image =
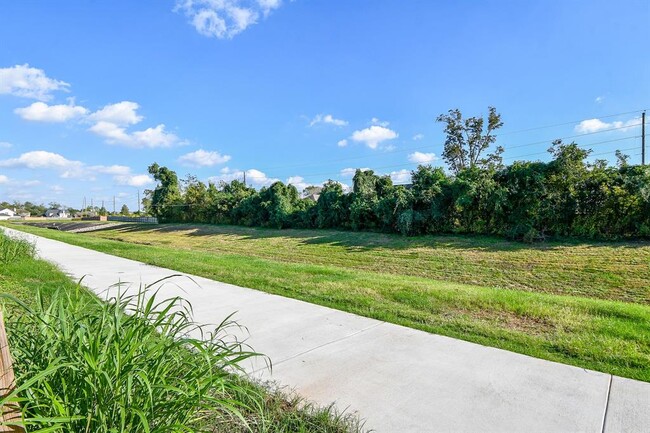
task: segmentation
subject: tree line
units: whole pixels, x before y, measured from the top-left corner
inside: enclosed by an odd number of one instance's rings
[[[394,185],[390,177],[378,175],[371,170],[356,170],[352,191],[347,194],[340,183],[330,180],[322,186],[318,200],[303,198],[296,188],[278,181],[257,191],[238,180],[207,184],[190,175],[180,182],[174,171],[154,163],[148,169],[158,184],[156,188],[145,192],[144,209],[163,222],[185,222],[227,224],[281,228],[319,228],[394,232],[408,235],[459,233],[499,235],[526,241],[542,240],[550,236],[570,236],[611,239],[650,236],[650,171],[646,166],[629,165],[626,156],[617,152],[618,164],[610,167],[606,160],[587,161],[590,152],[574,143],[566,144],[559,140],[554,141],[549,151],[553,158],[548,162],[518,161],[506,166],[501,159],[502,147],[494,147],[496,130],[502,126],[500,115],[491,106],[486,121],[479,117],[464,119],[458,109],[437,117],[444,124],[447,137],[442,155],[450,170],[423,164],[412,171],[410,185]]]
[[[608,166],[606,161],[586,162],[589,151],[579,148],[576,143],[566,144],[557,141],[552,148],[553,158],[550,162],[516,162],[500,169],[465,168],[450,176],[442,168],[422,165],[413,171],[411,185],[394,185],[390,177],[377,175],[371,170],[357,170],[353,180],[353,191],[347,194],[340,183],[330,180],[323,185],[317,201],[302,197],[294,186],[276,182],[258,191],[238,180],[219,184],[205,184],[192,175],[180,182],[173,170],[153,164],[149,169],[159,186],[147,192],[146,206],[149,213],[165,222],[191,222],[286,228],[322,228],[397,232],[406,235],[449,233],[495,234],[530,241],[552,236],[574,236],[594,238],[650,237],[650,170],[644,166],[621,164],[616,167]]]

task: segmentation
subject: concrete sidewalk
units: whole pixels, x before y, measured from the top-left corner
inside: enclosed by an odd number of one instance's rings
[[[260,364],[247,366],[255,375],[272,379],[295,388],[303,396],[323,404],[335,402],[339,408],[357,412],[367,420],[366,427],[383,432],[650,432],[650,384],[556,363],[415,330],[295,300],[197,277],[177,277],[162,284],[161,297],[181,295],[193,305],[196,321],[200,323],[219,323],[228,315],[236,311],[234,319],[249,330],[248,343],[257,351],[268,355],[273,363],[272,375]],[[84,277],[83,284],[96,293],[102,293],[118,281],[133,283],[133,289],[179,272],[156,267],[0,227],[9,235],[25,237],[35,242],[40,256],[54,263],[76,280]]]

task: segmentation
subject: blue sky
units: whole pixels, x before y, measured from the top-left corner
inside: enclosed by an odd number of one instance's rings
[[[505,123],[497,142],[506,148],[506,163],[518,159],[547,159],[545,152],[553,138],[572,137],[583,147],[593,147],[595,157],[613,160],[614,149],[628,149],[632,162],[640,162],[639,110],[650,106],[650,3],[646,1],[550,1],[246,0],[32,1],[0,2],[0,200],[56,201],[77,208],[86,200],[124,203],[135,209],[137,191],[153,186],[145,168],[154,161],[175,169],[182,178],[190,172],[205,181],[238,178],[246,169],[248,182],[260,187],[277,179],[294,183],[299,189],[331,178],[350,185],[352,169],[369,167],[403,184],[419,162],[445,165],[440,159],[445,135],[435,116],[457,107],[467,116],[486,114],[488,105],[496,106]]]

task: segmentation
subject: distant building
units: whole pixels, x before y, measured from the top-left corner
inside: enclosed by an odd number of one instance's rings
[[[97,216],[97,213],[93,211],[78,211],[72,216],[75,218],[92,218]]]
[[[320,196],[320,194],[318,193],[314,193],[307,195],[305,198],[312,201],[317,202]]]
[[[306,188],[305,188],[303,192],[303,196],[304,198],[312,201],[317,202],[319,198],[322,191],[322,187],[316,186],[310,186]]]
[[[47,209],[44,215],[47,218],[69,218],[69,216],[68,212],[63,209],[56,208]]]
[[[16,215],[15,211],[11,209],[7,208],[0,210],[0,220],[6,220],[10,218],[14,218]]]

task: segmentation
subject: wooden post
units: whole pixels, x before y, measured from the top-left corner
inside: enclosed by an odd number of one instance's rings
[[[3,398],[13,391],[15,387],[15,380],[10,352],[4,324],[3,312],[0,309],[0,398]],[[12,425],[8,426],[4,423],[13,423],[21,421],[21,412],[18,403],[12,403],[4,405],[0,409],[0,432],[25,433],[24,427]]]

